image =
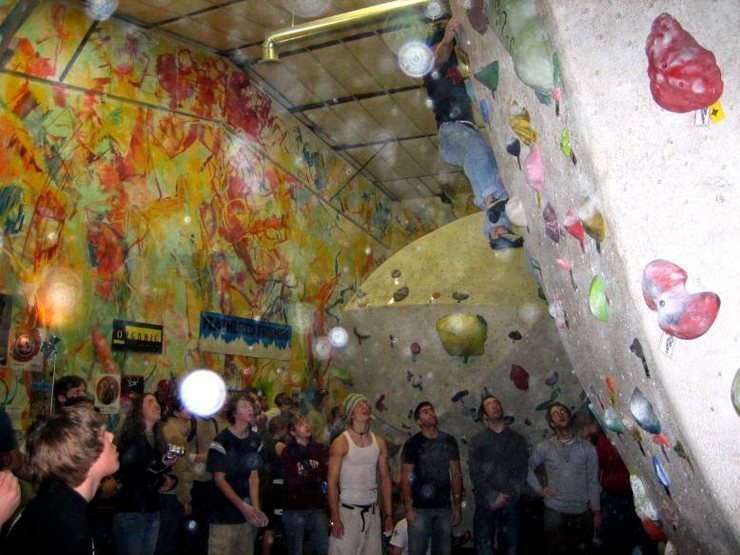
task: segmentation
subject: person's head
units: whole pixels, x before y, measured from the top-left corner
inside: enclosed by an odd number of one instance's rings
[[[100,415],[88,407],[81,405],[61,408],[53,414],[39,419],[30,427],[26,441],[26,447],[29,467],[33,478],[37,484],[52,483],[62,484],[72,488],[78,487],[89,477],[100,479],[115,472],[119,467],[117,450],[111,433],[106,430]]]
[[[68,398],[85,396],[87,389],[87,383],[82,377],[70,375],[68,376],[64,376],[55,382],[54,387],[54,394],[56,406],[57,408],[63,406]]]
[[[262,403],[260,397],[255,391],[251,391],[246,394],[253,406],[255,416],[259,416],[262,412]]]
[[[567,406],[559,402],[555,402],[550,405],[546,414],[546,418],[549,426],[554,430],[561,429],[566,429],[570,427],[571,421],[571,411]]]
[[[330,410],[330,414],[329,418],[330,422],[338,421],[344,421],[345,416],[343,412],[343,406],[335,405]]]
[[[350,393],[345,399],[344,403],[345,415],[346,419],[351,422],[357,420],[367,422],[371,416],[371,411],[369,401],[364,395],[357,393]]]
[[[321,411],[325,403],[329,396],[329,392],[325,389],[320,389],[315,392],[312,399],[312,405],[315,410]]]
[[[245,394],[239,394],[231,397],[226,405],[225,414],[227,421],[233,425],[238,423],[247,424],[251,424],[254,420],[254,409],[253,404]]]
[[[282,414],[287,414],[293,406],[293,401],[291,397],[284,393],[280,392],[275,396],[274,401],[275,404]]]
[[[504,413],[503,407],[500,400],[493,395],[490,394],[483,397],[480,404],[478,412],[481,419],[486,420],[499,420],[503,419]]]
[[[288,433],[289,427],[291,422],[290,418],[284,415],[278,415],[270,420],[268,426],[268,430],[270,437],[276,440],[284,440]]]
[[[429,427],[433,428],[437,426],[438,420],[433,405],[428,401],[419,402],[413,412],[414,421],[422,428]]]
[[[289,430],[290,436],[295,441],[299,443],[308,443],[312,437],[312,432],[310,424],[304,417],[299,415],[291,419]]]
[[[170,407],[171,415],[172,415],[183,420],[191,420],[192,414],[188,408],[179,396],[174,396]]]
[[[139,436],[150,430],[161,421],[161,407],[156,397],[153,393],[145,393],[145,394],[132,396],[130,413],[127,417],[123,427],[122,436],[130,437]]]
[[[599,423],[592,412],[587,408],[583,408],[575,412],[573,419],[575,428],[581,437],[595,443],[599,436],[603,431]]]
[[[98,408],[95,405],[93,399],[85,395],[81,395],[83,396],[69,397],[64,402],[64,407],[79,406],[85,406],[96,411],[96,412],[100,412]]]

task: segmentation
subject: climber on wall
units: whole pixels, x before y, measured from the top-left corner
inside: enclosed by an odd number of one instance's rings
[[[473,189],[476,205],[487,212],[484,222],[484,231],[493,250],[522,247],[523,238],[512,232],[511,224],[504,211],[508,198],[508,194],[501,180],[494,155],[473,121],[473,113],[471,101],[466,91],[463,78],[457,66],[457,57],[455,53],[456,33],[459,23],[452,17],[443,28],[437,23],[430,25],[427,31],[427,42],[434,50],[434,63],[432,69],[424,78],[424,85],[433,107],[437,124],[440,155],[445,162],[462,168]]]

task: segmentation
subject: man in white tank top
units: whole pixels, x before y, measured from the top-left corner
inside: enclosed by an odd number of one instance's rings
[[[329,555],[377,555],[382,553],[381,531],[389,535],[393,530],[390,471],[387,460],[387,449],[383,438],[370,431],[371,410],[367,398],[357,393],[350,393],[345,400],[345,413],[349,423],[348,428],[331,443],[328,476],[328,495],[331,512],[332,528],[329,551]],[[380,507],[378,503],[378,481],[380,488]],[[381,508],[383,517],[381,521]]]

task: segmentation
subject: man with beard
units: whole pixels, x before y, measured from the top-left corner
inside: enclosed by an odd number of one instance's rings
[[[480,555],[493,555],[494,537],[501,553],[516,555],[517,551],[520,505],[520,493],[527,477],[528,450],[526,440],[518,433],[507,427],[504,420],[504,411],[500,400],[492,395],[486,395],[481,402],[478,414],[487,427],[471,439],[469,451],[470,476],[474,487],[476,503],[474,522],[474,531],[476,552]]]
[[[546,416],[548,423],[555,435],[537,445],[530,457],[529,464],[528,483],[536,493],[544,497],[544,531],[548,554],[560,554],[591,553],[593,530],[601,525],[599,473],[597,453],[593,445],[574,434],[571,424],[571,412],[563,403],[555,402],[548,409]],[[544,465],[548,484],[544,488],[534,472],[540,465]]]
[[[401,455],[401,486],[406,518],[408,523],[409,555],[424,555],[431,540],[431,555],[447,555],[451,553],[452,527],[461,522],[462,478],[459,450],[456,440],[450,435],[438,429],[438,419],[433,406],[429,401],[423,401],[414,409],[414,419],[421,430],[405,443]]]

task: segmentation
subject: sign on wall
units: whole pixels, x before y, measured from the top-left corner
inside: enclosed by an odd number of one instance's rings
[[[94,397],[95,406],[100,410],[101,414],[115,414],[119,412],[121,389],[120,376],[111,374],[97,374],[95,377],[95,399]]]
[[[113,320],[112,345],[112,350],[118,350],[133,351],[155,353],[162,353],[163,343],[163,326],[154,324],[134,322],[123,320]]]
[[[292,332],[289,325],[266,322],[210,312],[202,311],[200,318],[199,343],[201,350],[232,355],[243,355],[253,357],[286,360],[290,358],[290,347]]]

